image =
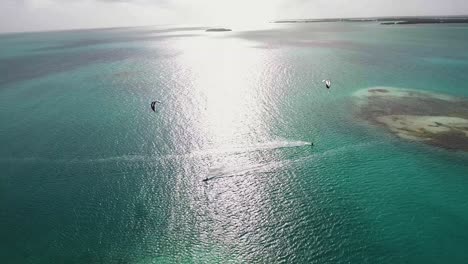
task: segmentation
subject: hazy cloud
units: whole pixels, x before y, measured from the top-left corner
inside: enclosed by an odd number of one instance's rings
[[[306,18],[315,17],[352,17],[375,16],[403,16],[426,15],[468,15],[468,0],[375,0],[359,0],[355,1],[339,0],[316,0],[310,1],[304,0],[284,1],[283,13],[289,16]]]

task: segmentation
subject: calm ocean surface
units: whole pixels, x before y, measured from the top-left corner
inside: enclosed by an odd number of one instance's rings
[[[388,263],[468,263],[468,154],[405,141],[356,117],[353,92],[375,86],[408,88],[468,97],[468,25],[406,25],[384,26],[373,23],[310,23],[273,25],[255,29],[236,29],[232,32],[205,32],[203,28],[151,27],[0,35],[0,263]],[[161,100],[155,114],[150,108],[151,100]],[[332,89],[326,90],[321,80],[332,79]]]

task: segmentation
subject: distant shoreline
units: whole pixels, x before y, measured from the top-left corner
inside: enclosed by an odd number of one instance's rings
[[[423,16],[421,17],[383,17],[361,18],[338,18],[316,19],[290,19],[273,21],[273,23],[305,23],[328,22],[379,22],[383,25],[392,25],[399,24],[397,25],[418,24],[452,24],[456,23],[463,24],[468,24],[468,16]]]
[[[224,28],[211,28],[204,30],[207,32],[225,32],[232,31],[232,29]]]

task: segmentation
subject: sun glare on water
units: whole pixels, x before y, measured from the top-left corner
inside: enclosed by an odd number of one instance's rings
[[[200,154],[202,158],[195,158],[184,164],[184,171],[194,171],[193,182],[189,187],[186,198],[189,206],[200,215],[195,228],[203,229],[202,243],[210,244],[215,239],[220,244],[232,246],[241,242],[237,238],[242,236],[244,223],[249,223],[248,228],[257,229],[264,221],[262,214],[267,210],[269,201],[265,196],[265,183],[260,175],[265,172],[275,169],[283,165],[273,150],[287,143],[282,142],[278,143],[271,126],[274,121],[276,109],[275,103],[278,97],[274,94],[273,81],[279,76],[274,72],[280,68],[271,51],[253,48],[254,43],[232,37],[224,37],[229,33],[211,34],[207,32],[189,40],[181,39],[173,48],[183,52],[177,58],[177,71],[184,81],[180,88],[182,92],[177,95],[179,111],[187,120],[197,142],[198,149],[192,149],[191,153]],[[262,202],[264,207],[258,206]]]
[[[191,96],[197,100],[200,107],[197,119],[199,120],[198,127],[211,144],[220,145],[229,145],[255,138],[261,138],[269,134],[262,125],[266,122],[263,117],[263,91],[257,79],[265,66],[265,56],[250,48],[246,42],[232,38],[223,38],[216,37],[199,38],[188,43],[181,42],[184,53],[180,58],[181,67],[189,70],[192,83]],[[193,114],[193,109],[183,109]]]

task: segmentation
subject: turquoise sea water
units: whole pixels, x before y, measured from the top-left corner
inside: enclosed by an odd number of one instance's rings
[[[0,263],[467,263],[468,256],[468,154],[441,149],[403,140],[356,117],[352,93],[362,89],[379,86],[415,89],[468,97],[468,27],[459,25],[407,25],[383,26],[372,23],[312,23],[307,24],[273,25],[255,29],[236,29],[232,32],[208,33],[202,28],[183,28],[157,27],[0,35]],[[162,100],[155,114],[150,109],[151,100]],[[329,77],[333,88],[327,91],[321,81]]]

